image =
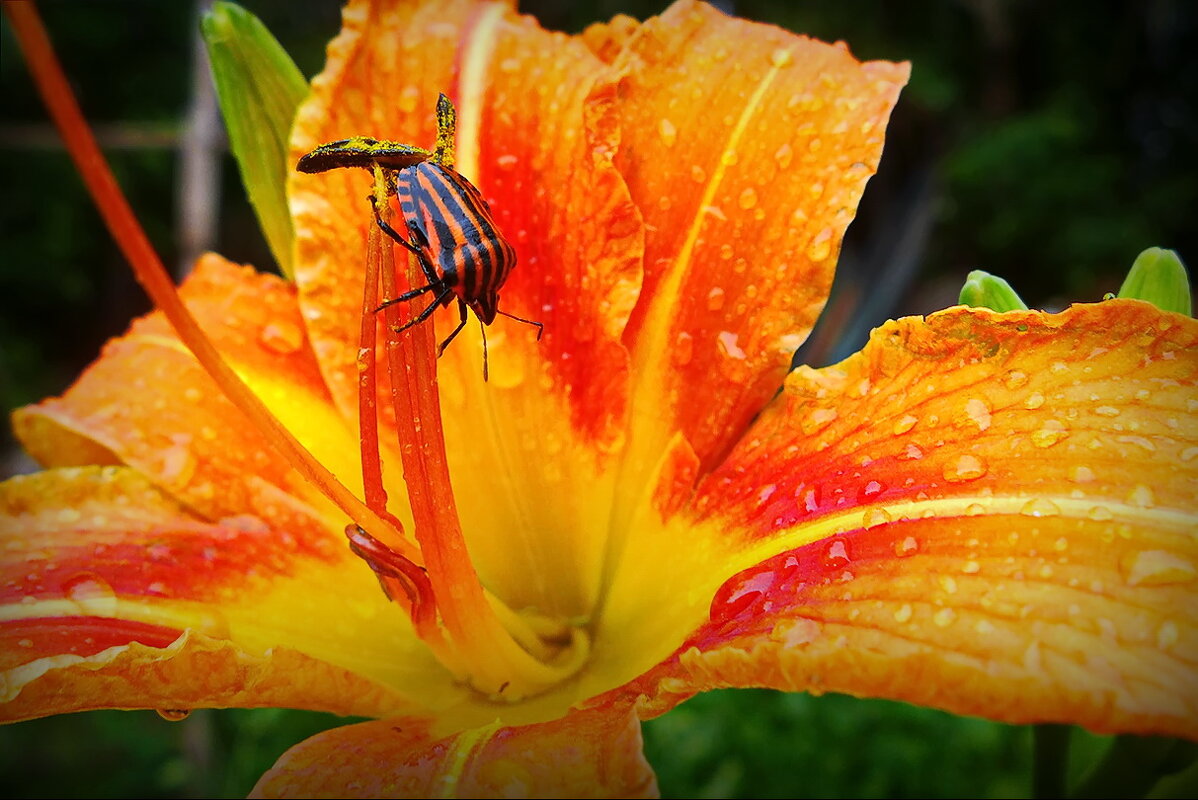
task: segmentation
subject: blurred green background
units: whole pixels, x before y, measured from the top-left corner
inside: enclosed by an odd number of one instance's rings
[[[890,317],[951,306],[968,270],[979,267],[1007,278],[1031,306],[1053,309],[1115,290],[1137,253],[1154,244],[1194,257],[1198,203],[1198,5],[1182,0],[1041,3],[1034,0],[959,0],[853,3],[813,0],[802,3],[738,2],[724,8],[827,40],[846,40],[857,57],[911,60],[915,69],[890,126],[886,153],[845,241],[831,308],[799,358],[813,364],[833,363],[859,347],[871,327]],[[709,693],[646,725],[646,747],[667,797],[1017,796],[1031,793],[1029,730],[880,701],[742,691]],[[218,130],[208,135],[216,169],[185,182],[181,143],[204,132],[185,123],[202,92],[196,52],[197,5],[187,2],[112,0],[105,3],[43,2],[41,10],[67,72],[129,198],[167,264],[180,264],[200,247],[268,268],[271,261]],[[0,227],[0,397],[7,410],[61,390],[133,316],[148,309],[40,108],[6,22],[0,32]],[[199,711],[183,722],[166,722],[151,712],[105,712],[29,722],[0,729],[0,794],[7,796],[183,797],[242,795],[288,746],[342,719],[302,711]],[[250,0],[244,4],[261,17],[310,77],[323,63],[323,46],[339,27],[336,2]],[[665,3],[540,1],[521,5],[549,27],[572,32],[621,11],[644,19]],[[5,431],[0,437],[0,475],[28,468]],[[1079,733],[1075,773],[1108,743]],[[205,186],[199,206],[187,206],[179,190],[183,184]]]

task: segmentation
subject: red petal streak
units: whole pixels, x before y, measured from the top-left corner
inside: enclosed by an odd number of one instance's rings
[[[182,631],[162,626],[124,620],[85,616],[6,620],[0,623],[0,672],[6,672],[19,665],[26,664],[41,658],[64,655],[89,657],[109,648],[136,643],[163,649],[180,637]]]

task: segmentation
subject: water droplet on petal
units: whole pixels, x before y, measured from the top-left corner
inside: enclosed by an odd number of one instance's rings
[[[910,556],[917,552],[919,547],[918,542],[914,537],[908,536],[901,540],[896,542],[894,548],[896,555],[900,557],[905,557]]]
[[[810,260],[814,262],[821,262],[827,259],[831,255],[833,235],[830,229],[825,229],[816,235],[807,249],[807,255]]]
[[[738,204],[741,209],[747,210],[753,208],[757,202],[757,195],[755,190],[751,187],[743,190],[740,194],[738,200]]]
[[[771,52],[770,61],[773,66],[777,68],[781,68],[791,64],[793,59],[792,53],[789,49],[779,48]]]
[[[725,300],[725,291],[721,288],[717,286],[712,288],[707,295],[707,308],[712,311],[717,311],[723,307]]]
[[[1049,448],[1071,435],[1064,424],[1060,420],[1051,419],[1045,421],[1041,428],[1031,434],[1033,444],[1041,448]]]
[[[93,616],[112,617],[117,613],[117,596],[111,585],[104,579],[95,573],[85,572],[76,575],[65,582],[63,586],[66,597],[78,605],[84,614]]]
[[[910,604],[905,603],[894,611],[894,616],[895,620],[900,623],[905,623],[910,620],[913,614],[913,610]]]
[[[825,428],[838,417],[838,412],[832,408],[815,408],[801,420],[800,426],[804,434],[809,436],[814,434]]]
[[[1027,374],[1019,370],[1013,370],[1008,372],[1003,382],[1007,388],[1012,390],[1020,388],[1027,384],[1028,380]]]
[[[1108,521],[1113,519],[1113,513],[1108,507],[1097,505],[1089,509],[1087,515],[1089,519],[1097,521]]]
[[[1145,550],[1137,553],[1124,561],[1122,565],[1130,586],[1156,586],[1188,582],[1193,579],[1198,572],[1192,563],[1166,550]]]
[[[505,171],[511,171],[516,167],[519,161],[518,155],[510,154],[502,154],[496,159],[496,163],[499,168]]]
[[[1052,501],[1046,498],[1033,498],[1023,505],[1019,512],[1023,515],[1037,517],[1055,516],[1061,514],[1061,509]]]
[[[1160,649],[1165,650],[1172,648],[1179,640],[1179,632],[1176,623],[1170,620],[1163,622],[1157,632],[1157,645]]]
[[[1039,408],[1044,404],[1045,400],[1044,396],[1038,392],[1034,392],[1025,399],[1024,405],[1027,410],[1034,410]]]
[[[1155,497],[1151,488],[1143,484],[1138,484],[1132,489],[1127,498],[1128,503],[1137,507],[1146,509],[1154,507],[1155,503]]]
[[[823,562],[824,566],[830,569],[835,569],[846,566],[850,561],[849,553],[846,541],[842,539],[834,539],[826,548],[823,554]]]
[[[783,143],[774,154],[774,158],[780,169],[785,169],[791,164],[793,157],[793,151],[790,143]]]
[[[933,616],[933,622],[939,627],[946,627],[952,623],[956,618],[956,612],[951,608],[940,608]]]
[[[674,356],[676,363],[683,366],[689,363],[693,359],[694,345],[693,336],[688,332],[682,331],[677,334],[675,341]]]
[[[875,508],[867,511],[863,517],[863,523],[865,528],[870,528],[890,522],[892,519],[891,515],[885,509]]]
[[[280,355],[287,355],[298,351],[303,344],[304,338],[302,330],[296,325],[289,322],[275,321],[264,326],[260,332],[258,341],[263,348]]]
[[[675,143],[677,136],[677,130],[674,124],[668,118],[664,118],[659,122],[658,131],[659,135],[663,143],[668,147],[672,147]]]
[[[975,456],[970,454],[962,454],[950,463],[946,463],[941,473],[945,479],[951,483],[962,483],[978,479],[987,473],[987,465]]]
[[[693,165],[691,168],[691,178],[697,183],[702,183],[706,181],[706,172],[700,165]]]
[[[976,425],[979,431],[985,431],[990,427],[991,421],[991,412],[989,406],[982,400],[978,398],[971,398],[966,402],[965,409],[965,415],[969,421]]]
[[[722,331],[717,336],[717,340],[724,355],[740,360],[743,360],[747,357],[745,352],[738,346],[738,334],[727,331]]]
[[[158,709],[157,713],[162,719],[173,722],[178,722],[185,719],[190,715],[191,711],[186,709]]]
[[[1094,479],[1094,473],[1090,468],[1083,465],[1078,465],[1072,471],[1072,477],[1075,482],[1082,483],[1092,482]]]
[[[917,417],[908,414],[903,417],[894,423],[892,430],[895,435],[901,435],[911,430],[918,421]]]

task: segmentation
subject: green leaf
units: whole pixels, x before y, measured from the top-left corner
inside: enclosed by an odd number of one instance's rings
[[[202,20],[201,26],[211,63],[214,80],[232,148],[247,192],[267,241],[284,276],[292,278],[291,258],[293,231],[285,193],[289,133],[298,106],[308,92],[307,83],[289,56],[260,21],[252,14],[232,3],[216,2]]]
[[[1027,306],[1012,288],[1007,281],[981,270],[974,270],[969,273],[960,293],[959,303],[972,307],[988,308],[998,312],[1017,310],[1028,310]]]
[[[1192,312],[1190,289],[1186,270],[1176,252],[1157,247],[1145,249],[1137,258],[1118,292],[1118,297],[1144,300],[1151,303],[1161,310],[1181,313],[1190,316]]]

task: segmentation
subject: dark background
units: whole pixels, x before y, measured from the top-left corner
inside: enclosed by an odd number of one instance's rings
[[[886,153],[845,241],[832,306],[801,359],[814,364],[832,363],[859,348],[870,328],[888,318],[951,306],[968,270],[980,267],[1008,279],[1032,307],[1055,309],[1115,290],[1137,253],[1156,244],[1194,258],[1198,204],[1198,5],[1181,0],[1126,2],[999,0],[771,3],[735,2],[735,13],[831,41],[845,39],[859,58],[911,60],[915,68],[890,125]],[[647,750],[668,796],[1002,796],[1029,793],[1029,731],[891,703],[746,691],[706,694],[646,727]],[[273,264],[217,131],[207,150],[216,154],[210,182],[183,179],[180,151],[188,138],[187,116],[201,93],[195,58],[196,6],[186,2],[114,0],[102,3],[44,2],[39,6],[65,68],[135,210],[167,265],[183,263],[200,247],[268,269]],[[6,410],[59,391],[147,306],[44,116],[6,22],[0,38],[0,395]],[[285,747],[340,719],[298,711],[198,712],[184,723],[169,723],[148,712],[105,712],[46,720],[0,729],[0,796],[193,796],[242,794]],[[336,2],[249,1],[245,5],[262,18],[309,77],[322,67],[324,45],[340,27]],[[522,4],[547,27],[573,32],[620,11],[642,18],[661,10],[663,2],[541,2]],[[6,429],[0,435],[0,474],[33,468],[15,454]],[[180,186],[199,183],[201,200],[180,222]],[[1098,751],[1103,741],[1081,736],[1083,750]]]

